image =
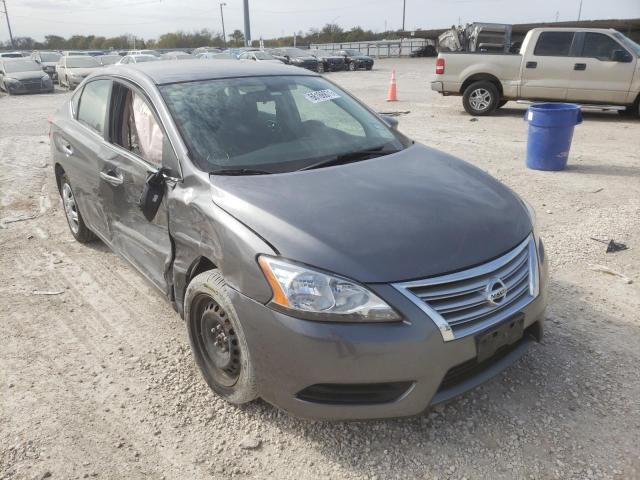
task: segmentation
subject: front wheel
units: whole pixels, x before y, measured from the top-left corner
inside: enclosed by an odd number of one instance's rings
[[[227,292],[226,284],[221,274],[216,270],[210,270],[196,276],[190,283],[186,291],[184,308],[190,342],[197,365],[210,388],[230,403],[237,404],[247,403],[257,398],[257,387],[253,364],[242,326]]]
[[[470,114],[474,116],[482,116],[491,114],[497,108],[499,100],[499,93],[497,88],[491,81],[478,81],[473,83],[465,89],[463,96],[463,105],[465,110]]]
[[[319,62],[317,68],[317,72],[320,73],[324,73],[325,71],[325,67],[323,62]]]
[[[357,70],[356,69],[356,67],[355,62],[350,62],[348,65],[348,70],[353,71]]]

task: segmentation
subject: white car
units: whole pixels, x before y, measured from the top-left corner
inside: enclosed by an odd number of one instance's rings
[[[270,54],[266,52],[262,51],[246,51],[238,56],[238,60],[243,60],[272,63],[282,64],[283,62]]]
[[[78,56],[62,56],[59,61],[56,67],[59,86],[66,86],[70,91],[77,86],[91,73],[97,68],[103,67],[95,58],[87,55],[82,55]]]
[[[136,54],[132,55],[127,55],[122,58],[117,64],[133,64],[147,62],[152,61],[156,61],[159,59],[156,56],[147,54]]]

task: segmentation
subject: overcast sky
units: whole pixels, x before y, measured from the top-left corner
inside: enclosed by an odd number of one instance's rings
[[[55,34],[67,37],[75,34],[113,36],[128,33],[145,38],[155,38],[165,32],[181,30],[190,31],[205,28],[221,31],[219,0],[71,0],[6,0],[14,36],[30,36],[40,40],[47,34]],[[300,0],[250,0],[252,39],[257,39],[285,35],[334,22],[346,29],[356,25],[376,31],[401,28],[403,0],[323,0],[315,2]],[[406,29],[445,27],[455,23],[472,21],[514,23],[553,21],[558,13],[560,21],[577,19],[580,0],[406,0]],[[583,0],[582,19],[640,18],[640,0]],[[226,33],[243,28],[242,0],[226,0],[227,5],[224,9]],[[0,13],[0,40],[8,40],[8,32],[5,20]]]

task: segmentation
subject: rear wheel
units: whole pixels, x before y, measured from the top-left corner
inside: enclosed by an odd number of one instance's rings
[[[227,288],[224,279],[217,270],[210,270],[196,276],[189,284],[185,297],[185,314],[190,342],[196,363],[210,388],[230,403],[237,404],[247,403],[257,398],[257,388],[254,369],[249,350],[239,318],[227,293]]]
[[[468,86],[464,92],[463,97],[463,106],[468,113],[475,116],[482,116],[491,114],[497,107],[499,99],[499,93],[497,88],[491,81],[477,81]]]
[[[631,117],[635,116],[640,117],[640,101],[636,101],[633,105],[629,106],[623,110],[618,110],[618,114],[624,117]]]
[[[77,206],[77,203],[72,189],[67,176],[63,173],[60,183],[60,191],[66,218],[71,232],[75,239],[81,243],[87,243],[93,241],[96,237],[87,227]]]
[[[319,62],[318,65],[317,69],[318,73],[324,73],[325,71],[325,67],[323,62]]]
[[[355,62],[350,62],[348,65],[348,69],[351,71],[355,71],[356,70],[356,66]]]

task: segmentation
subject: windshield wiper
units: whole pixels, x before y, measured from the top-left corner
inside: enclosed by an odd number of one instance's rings
[[[384,151],[384,145],[381,146],[367,149],[354,151],[339,155],[307,166],[300,169],[298,171],[308,170],[322,167],[339,165],[384,155],[395,153],[399,150]]]
[[[215,175],[228,175],[230,176],[235,175],[239,176],[244,175],[258,175],[271,174],[274,172],[264,170],[256,169],[240,168],[235,169],[222,169],[214,170],[208,173]]]

